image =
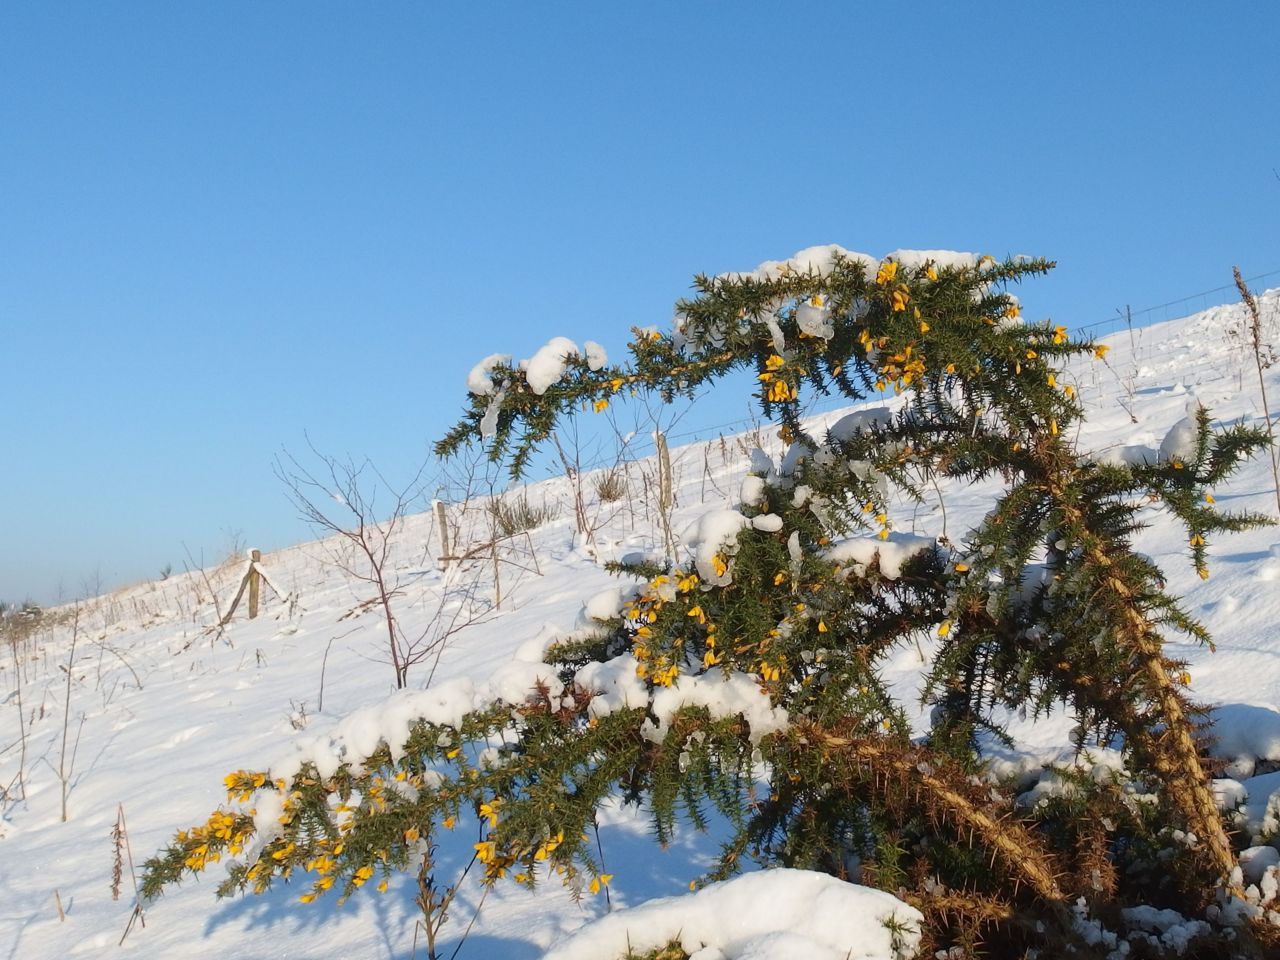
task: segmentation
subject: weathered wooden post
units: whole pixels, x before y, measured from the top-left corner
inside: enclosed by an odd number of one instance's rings
[[[282,594],[260,566],[261,550],[251,549],[248,554],[249,562],[237,592],[229,608],[218,624],[222,627],[229,623],[243,596],[248,592],[249,615],[250,619],[256,618],[259,610],[261,584],[264,580],[270,588],[283,600],[288,600],[288,595]]]
[[[257,549],[252,549],[249,554],[250,562],[246,577],[248,584],[249,619],[254,619],[258,616],[260,593],[260,576],[258,564],[261,559],[261,552]]]
[[[449,529],[447,515],[443,500],[434,500],[434,507],[441,546],[438,563],[443,570],[448,570],[452,556],[449,540]]]

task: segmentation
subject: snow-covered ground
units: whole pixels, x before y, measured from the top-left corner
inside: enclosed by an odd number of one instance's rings
[[[13,958],[81,956],[188,957],[407,958],[425,953],[410,877],[398,878],[384,895],[364,891],[339,908],[331,897],[300,905],[300,889],[283,885],[262,896],[217,902],[209,880],[174,887],[125,933],[135,904],[127,859],[118,900],[113,897],[113,828],[123,810],[134,866],[225,799],[223,776],[233,770],[263,768],[290,752],[290,742],[320,739],[347,714],[386,698],[393,686],[384,622],[368,588],[342,569],[363,569],[340,541],[330,539],[265,555],[262,565],[288,601],[265,589],[264,614],[251,622],[242,611],[219,633],[211,589],[225,609],[245,569],[240,556],[215,569],[131,587],[80,605],[77,624],[65,610],[0,662],[0,953]],[[441,572],[434,513],[407,517],[387,563],[400,592],[391,601],[407,635],[432,637],[456,616],[471,624],[447,637],[432,686],[460,677],[483,683],[539,636],[572,627],[586,598],[615,584],[600,562],[663,543],[652,498],[654,464],[627,464],[628,499],[600,504],[591,476],[584,482],[587,514],[600,523],[594,552],[576,535],[570,483],[562,477],[530,486],[529,501],[554,505],[559,518],[498,546],[495,559],[502,605],[496,606],[494,550]],[[1262,843],[1280,824],[1280,770],[1280,528],[1247,532],[1211,544],[1209,580],[1195,576],[1182,528],[1155,512],[1138,545],[1165,569],[1171,590],[1211,629],[1218,649],[1176,646],[1172,653],[1188,661],[1196,697],[1216,706],[1218,751],[1230,765],[1218,792],[1265,848],[1250,854],[1246,881],[1262,883],[1279,855]],[[1082,361],[1068,372],[1088,411],[1081,446],[1124,458],[1159,449],[1171,427],[1199,401],[1219,420],[1262,420],[1253,356],[1230,329],[1243,327],[1243,308],[1228,306],[1111,338],[1106,362]],[[464,879],[443,934],[446,957],[466,934],[460,957],[531,960],[595,916],[681,893],[710,862],[716,838],[685,829],[665,852],[656,848],[644,813],[618,806],[602,811],[600,838],[609,891],[577,903],[553,882],[532,892],[502,883],[487,892],[471,874]],[[677,532],[707,511],[736,505],[756,435],[694,445],[674,451]],[[897,532],[959,537],[987,511],[990,488],[943,489],[947,508],[903,506],[890,517]],[[1018,749],[998,759],[1010,772],[1065,758],[1072,720],[1061,716],[1035,722],[1010,719]],[[1270,463],[1258,457],[1215,500],[1225,508],[1275,512]],[[756,946],[708,947],[705,956],[820,956],[820,931],[792,930],[810,943],[760,933]],[[491,538],[483,500],[449,507],[461,553]],[[647,926],[676,933],[695,923],[696,906],[686,897],[645,913]],[[889,668],[908,704],[928,649],[901,649]],[[451,883],[471,856],[471,837],[458,829],[455,847],[442,850],[438,878]],[[751,895],[708,888],[698,895],[722,909]],[[1264,319],[1280,327],[1280,290],[1261,296]],[[780,911],[796,905],[795,888],[764,894]],[[423,685],[434,668],[430,659],[410,668],[409,685]],[[883,908],[871,892],[854,892],[855,911]],[[1280,367],[1267,372],[1271,402],[1280,402]],[[568,942],[558,956],[587,956]],[[826,426],[848,411],[818,417]]]

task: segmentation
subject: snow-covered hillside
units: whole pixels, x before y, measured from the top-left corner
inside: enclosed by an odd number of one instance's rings
[[[242,611],[221,631],[212,595],[225,610],[247,562],[235,556],[216,569],[143,584],[48,614],[23,643],[0,653],[0,949],[7,957],[408,957],[425,955],[412,878],[400,877],[385,894],[363,891],[341,907],[331,897],[300,905],[301,888],[280,887],[260,896],[215,903],[213,883],[187,883],[170,891],[127,931],[135,902],[127,856],[118,900],[113,897],[113,831],[123,810],[134,866],[225,799],[226,773],[279,766],[300,748],[315,754],[342,718],[385,699],[393,687],[384,620],[367,586],[350,575],[362,562],[339,538],[266,554],[261,565],[286,599],[264,589],[264,615],[250,622]],[[653,504],[657,467],[647,460],[619,467],[627,496],[600,503],[594,477],[584,478],[585,511],[599,526],[593,546],[576,535],[572,483],[563,477],[529,486],[528,502],[552,507],[557,519],[492,546],[491,515],[481,497],[447,507],[458,554],[474,554],[443,571],[434,512],[408,517],[393,544],[387,566],[399,591],[391,600],[406,636],[443,640],[438,653],[409,669],[410,686],[454,680],[507,682],[529,644],[574,626],[585,600],[615,584],[601,562],[662,547],[664,537]],[[1253,530],[1210,544],[1210,579],[1195,575],[1183,529],[1155,511],[1137,545],[1166,571],[1169,587],[1214,634],[1217,651],[1186,645],[1171,652],[1188,662],[1195,696],[1216,708],[1218,752],[1229,765],[1218,789],[1244,829],[1260,837],[1280,827],[1280,530]],[[1199,402],[1220,421],[1262,422],[1254,357],[1244,344],[1244,309],[1226,305],[1191,317],[1109,337],[1106,359],[1078,363],[1066,373],[1087,409],[1080,446],[1111,458],[1155,457],[1177,423]],[[683,893],[711,860],[717,837],[684,829],[666,851],[656,849],[645,814],[616,805],[600,817],[600,850],[612,880],[606,892],[578,901],[553,882],[533,892],[502,883],[487,891],[470,872],[462,883],[443,934],[446,957],[466,934],[459,957],[533,960],[566,934],[609,910]],[[677,533],[710,509],[736,505],[754,445],[780,456],[780,441],[752,434],[673,450]],[[1044,763],[1070,761],[1071,717],[1009,718],[1016,747],[994,757],[1002,773],[1024,772],[1030,788]],[[891,516],[895,531],[958,538],[989,509],[990,488],[945,489],[946,507],[901,505]],[[1271,465],[1257,458],[1215,499],[1231,509],[1276,511]],[[888,669],[909,704],[928,645],[899,651]],[[474,830],[459,829],[452,846],[440,851],[438,878],[450,883],[471,857]],[[1265,869],[1280,857],[1267,846],[1250,855],[1246,882],[1275,883]],[[1259,297],[1264,319],[1280,328],[1280,290]],[[1280,368],[1267,371],[1269,397],[1280,402]],[[842,409],[815,418],[817,432],[849,412]],[[1051,777],[1032,789],[1053,790]],[[925,730],[926,707],[914,719]]]

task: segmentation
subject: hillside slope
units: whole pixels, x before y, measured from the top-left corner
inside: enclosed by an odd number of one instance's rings
[[[180,828],[201,819],[224,798],[222,777],[232,770],[265,768],[290,755],[292,742],[316,742],[352,711],[385,698],[394,685],[386,653],[386,624],[367,587],[352,577],[362,562],[337,538],[270,553],[261,563],[285,600],[265,589],[264,615],[250,622],[241,611],[223,631],[215,625],[245,570],[239,556],[214,569],[133,587],[49,614],[0,664],[0,785],[8,785],[0,811],[0,954],[15,958],[126,954],[135,957],[411,957],[417,916],[411,878],[399,878],[383,896],[369,892],[338,908],[331,898],[303,907],[294,888],[215,904],[212,883],[187,883],[150,906],[119,947],[134,905],[127,862],[119,900],[112,897],[113,827],[122,808],[136,867]],[[435,514],[409,516],[391,547],[388,565],[399,588],[393,607],[406,633],[442,645],[409,673],[410,686],[468,676],[482,683],[533,639],[572,627],[585,600],[615,583],[600,564],[663,542],[652,500],[654,462],[641,461],[619,468],[630,496],[602,504],[587,477],[585,511],[600,524],[593,548],[576,535],[571,483],[562,477],[529,486],[523,496],[553,508],[558,518],[496,545],[484,497],[448,507],[460,549],[475,556],[441,571]],[[1170,588],[1210,628],[1218,648],[1176,647],[1173,654],[1188,661],[1195,695],[1216,707],[1218,750],[1247,797],[1241,828],[1261,831],[1269,796],[1280,788],[1280,613],[1280,529],[1255,530],[1210,545],[1210,579],[1196,577],[1182,529],[1154,511],[1138,545],[1166,571]],[[1106,361],[1083,363],[1067,372],[1087,407],[1081,446],[1105,456],[1133,457],[1159,448],[1169,431],[1198,401],[1219,420],[1262,421],[1253,357],[1230,331],[1244,321],[1242,307],[1226,306],[1111,338]],[[531,892],[502,885],[486,891],[470,873],[462,884],[445,935],[447,956],[475,917],[459,956],[532,959],[561,935],[607,909],[604,896],[576,900],[553,883]],[[614,908],[682,892],[707,864],[716,838],[685,829],[666,852],[655,848],[644,814],[620,806],[603,812],[600,837]],[[742,436],[673,450],[678,532],[709,508],[734,504],[754,445],[782,453],[776,439]],[[996,752],[1001,770],[1026,772],[1029,785],[1044,762],[1069,759],[1070,717],[1008,718],[1016,747]],[[897,531],[959,537],[988,510],[990,489],[943,490],[947,507],[902,505],[890,515]],[[1270,464],[1257,458],[1215,499],[1230,508],[1275,512]],[[889,669],[910,703],[929,643],[899,652]],[[465,868],[474,838],[464,823],[440,858],[439,876],[447,882]],[[1260,297],[1264,317],[1280,324],[1280,290]],[[1280,401],[1280,368],[1268,371],[1269,396]],[[928,712],[922,707],[914,722],[924,731]],[[847,412],[818,417],[817,429]]]

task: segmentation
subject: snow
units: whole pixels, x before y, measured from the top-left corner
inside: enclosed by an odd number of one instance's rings
[[[500,364],[509,364],[512,357],[508,354],[495,353],[484,358],[472,368],[467,377],[467,388],[473,394],[480,396],[489,396],[494,393],[495,387],[491,375],[494,368]]]
[[[828,428],[828,435],[833,442],[847,442],[861,433],[890,425],[894,414],[893,409],[887,406],[878,406],[853,412],[842,417]]]
[[[751,519],[751,524],[753,528],[761,532],[774,533],[780,532],[783,527],[783,521],[781,517],[775,514],[770,513],[756,516]]]
[[[625,602],[635,596],[637,592],[636,588],[611,587],[594,594],[584,605],[578,621],[584,626],[591,621],[603,622],[617,619],[621,615]]]
[[[646,723],[641,733],[656,741],[665,737],[670,723],[679,710],[688,707],[705,707],[713,720],[739,716],[748,723],[750,741],[757,744],[765,735],[785,729],[788,717],[785,709],[774,707],[755,678],[740,672],[721,673],[713,671],[702,675],[685,675],[678,677],[670,687],[659,688],[654,691],[650,709],[658,721]]]
[[[1246,776],[1251,774],[1259,760],[1280,761],[1280,712],[1267,705],[1243,703],[1230,703],[1217,705],[1211,713],[1213,741],[1211,751],[1214,756],[1231,761]]]
[[[799,304],[796,309],[796,320],[799,330],[806,335],[827,340],[834,336],[834,325],[831,318],[829,305],[826,298],[822,295],[817,295],[812,298]]]
[[[642,735],[657,742],[665,737],[671,721],[682,708],[705,707],[713,720],[739,716],[748,723],[750,739],[755,743],[770,733],[785,729],[788,717],[785,710],[773,706],[755,678],[736,672],[725,674],[715,671],[702,675],[681,675],[668,687],[657,687],[651,693],[637,673],[638,661],[629,652],[609,661],[588,664],[576,673],[577,684],[594,694],[588,706],[590,716],[599,718],[621,710],[645,707],[652,716],[642,727]]]
[[[1262,881],[1269,868],[1280,865],[1280,851],[1269,845],[1251,847],[1241,851],[1239,855],[1239,860],[1245,882],[1249,884],[1257,884]]]
[[[900,249],[887,254],[884,259],[897,261],[903,266],[909,268],[918,268],[930,263],[940,269],[952,268],[961,269],[977,266],[982,258],[977,254],[945,250],[920,250]]]
[[[537,351],[531,358],[521,361],[520,367],[524,370],[527,383],[534,394],[541,395],[562,379],[567,369],[567,357],[576,356],[580,353],[577,344],[565,337],[555,337]]]
[[[639,954],[677,939],[685,951],[702,960],[750,960],[906,960],[914,955],[923,918],[918,911],[889,894],[808,871],[776,869],[705,886],[692,895],[658,899],[595,921],[546,952],[544,960],[618,960],[630,950]]]
[[[639,662],[628,653],[608,661],[588,664],[577,671],[575,679],[579,686],[595,694],[587,707],[591,716],[599,718],[621,710],[648,707],[649,694],[646,686],[637,673]]]
[[[595,372],[600,370],[608,364],[608,358],[607,353],[604,347],[592,340],[587,340],[584,344],[585,355],[589,370]]]
[[[483,415],[479,426],[481,437],[486,440],[496,435],[497,423],[506,395],[506,388],[502,387],[492,397]]]
[[[1132,927],[1153,932],[1163,946],[1173,949],[1177,955],[1183,955],[1195,937],[1210,933],[1210,926],[1202,920],[1189,920],[1175,911],[1147,906],[1122,909],[1121,914],[1127,924]]]
[[[1180,420],[1169,430],[1161,444],[1160,451],[1161,458],[1168,461],[1190,462],[1194,460],[1196,447],[1197,426],[1194,408],[1198,404],[1193,400],[1188,406],[1188,415]]]
[[[698,574],[704,582],[717,586],[728,586],[732,581],[732,557],[737,551],[736,540],[740,531],[751,523],[749,519],[737,511],[729,509],[717,509],[706,512],[681,535],[682,542],[694,551],[694,560]]]
[[[500,607],[490,559],[437,569],[433,514],[408,517],[388,559],[401,591],[392,601],[404,634],[415,637],[457,614],[471,623],[409,672],[409,688],[396,693],[386,650],[386,623],[360,586],[326,560],[341,544],[330,540],[264,554],[258,566],[289,599],[265,591],[257,620],[238,615],[221,633],[205,576],[225,608],[247,566],[240,553],[207,569],[129,588],[85,603],[66,704],[69,625],[42,626],[32,645],[0,660],[0,890],[0,948],[14,957],[129,956],[142,960],[260,956],[405,958],[411,953],[417,914],[413,876],[396,877],[383,897],[364,889],[341,909],[328,899],[301,906],[296,883],[255,897],[218,902],[212,893],[220,873],[169,890],[118,947],[134,905],[127,866],[121,899],[110,896],[110,831],[122,804],[135,864],[225,800],[222,777],[236,769],[286,775],[307,759],[326,769],[360,761],[384,743],[395,749],[418,719],[450,727],[478,703],[518,703],[538,683],[557,693],[563,680],[543,661],[548,645],[616,620],[632,590],[574,544],[571,484],[560,478],[541,482],[532,499],[562,504],[560,519],[530,533],[530,546],[502,545]],[[450,956],[475,917],[459,956],[535,960],[551,947],[570,958],[571,933],[603,938],[637,920],[639,931],[705,932],[702,959],[845,956],[852,943],[872,957],[889,957],[877,911],[905,909],[890,896],[825,879],[754,873],[706,910],[685,885],[705,871],[722,838],[680,827],[668,851],[657,850],[645,811],[619,805],[602,810],[600,830],[614,912],[600,895],[580,902],[552,881],[532,892],[500,884],[487,894],[472,874],[461,883],[441,950]],[[1191,567],[1185,532],[1164,511],[1146,510],[1137,546],[1165,571],[1169,589],[1215,636],[1217,652],[1174,639],[1167,652],[1188,665],[1193,699],[1211,705],[1213,752],[1227,767],[1213,785],[1222,809],[1236,812],[1250,900],[1225,903],[1195,918],[1143,907],[1128,917],[1116,943],[1144,935],[1178,948],[1214,917],[1262,909],[1280,890],[1280,658],[1277,532],[1265,529],[1214,539],[1207,547],[1212,578],[1202,582]],[[1100,457],[1155,457],[1197,400],[1218,423],[1263,423],[1252,360],[1221,334],[1242,312],[1231,305],[1111,338],[1106,363],[1086,358],[1067,371],[1088,413],[1079,442]],[[755,508],[778,495],[782,444],[769,438],[756,454],[724,463],[704,445],[671,449],[677,483],[673,528],[688,530],[682,551],[708,583],[731,578],[737,536],[785,536],[799,550],[798,534],[726,506],[721,490]],[[660,735],[674,712],[691,705],[745,719],[754,738],[788,723],[750,676],[713,670],[651,693],[626,655],[579,670],[577,682],[596,692],[589,710],[651,709],[650,735]],[[948,512],[898,499],[887,505],[897,527],[887,539],[855,538],[832,545],[831,558],[865,569],[876,556],[886,578],[949,532],[953,544],[989,510],[993,486],[942,483]],[[1093,744],[1079,757],[1071,749],[1072,718],[1059,713],[1008,720],[1012,747],[991,747],[992,774],[1017,777],[1029,803],[1066,786],[1053,767],[1074,764],[1098,777],[1124,774],[1119,760]],[[883,668],[917,735],[928,729],[930,709],[917,701],[929,637],[886,654]],[[660,556],[662,533],[623,511],[601,514],[598,560]],[[902,406],[880,402],[814,416],[804,424],[809,436],[838,440],[885,422]],[[1229,509],[1275,510],[1269,465],[1261,456],[1214,496]],[[483,496],[446,506],[460,551],[490,538]],[[439,842],[440,880],[453,883],[473,853],[474,834],[461,826]],[[578,348],[554,340],[523,366],[551,389]],[[78,746],[64,823],[57,769],[64,718]],[[506,355],[492,355],[472,369],[467,388],[492,403],[503,393],[491,372]],[[829,270],[834,247],[817,247],[761,270]],[[280,795],[264,790],[253,799],[262,844],[278,827]],[[18,690],[26,723],[25,800],[18,786]],[[1280,290],[1259,296],[1264,318],[1276,316]],[[1280,367],[1266,371],[1269,390],[1280,394]],[[498,742],[484,745],[477,762],[497,756]]]
[[[854,537],[835,542],[823,551],[826,558],[836,563],[850,567],[855,575],[862,576],[873,561],[878,561],[880,575],[891,580],[897,580],[901,575],[902,568],[908,561],[926,551],[936,548],[936,539],[917,535],[892,532],[886,539],[867,537]]]
[[[747,278],[762,280],[772,280],[789,273],[798,274],[813,273],[819,275],[830,273],[837,255],[856,262],[862,262],[867,269],[873,273],[878,266],[880,260],[869,255],[850,251],[836,244],[806,247],[784,261],[764,261],[755,270],[741,273],[730,273],[722,276],[736,279]]]

